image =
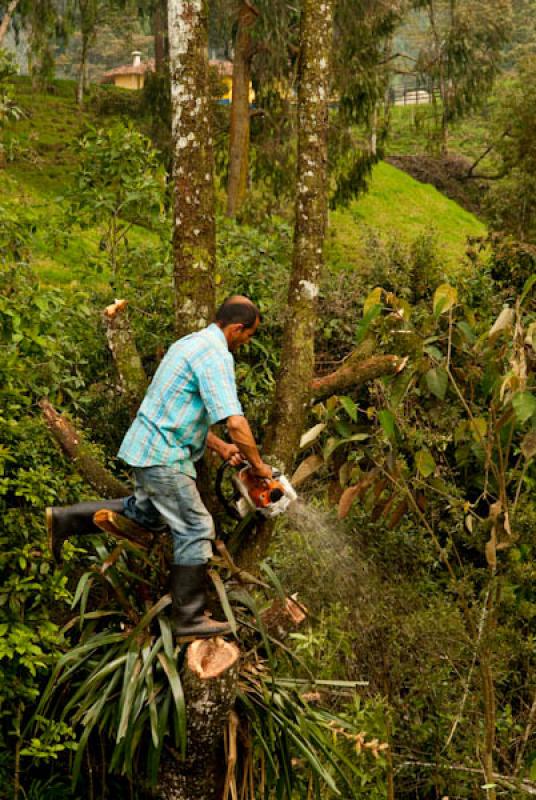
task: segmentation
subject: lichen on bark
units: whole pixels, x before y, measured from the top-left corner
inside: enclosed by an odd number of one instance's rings
[[[312,0],[304,0],[302,8],[298,82],[298,164],[293,258],[280,369],[273,407],[269,437],[265,447],[287,470],[291,467],[304,423],[314,366],[314,338],[318,289],[323,265],[323,246],[327,217],[327,152],[329,69],[333,23],[333,0],[317,3]]]
[[[209,98],[208,63],[207,0],[168,0],[169,26],[169,56],[171,80],[173,159],[174,223],[173,237],[176,326],[177,335],[181,336],[206,326],[213,317],[215,298],[214,270],[215,266],[215,235],[213,169],[213,152]]]

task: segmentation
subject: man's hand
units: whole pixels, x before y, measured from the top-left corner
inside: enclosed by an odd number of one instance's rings
[[[227,462],[232,466],[238,466],[246,460],[240,451],[238,447],[234,444],[230,444],[224,443],[220,450],[220,457]]]
[[[260,464],[255,467],[251,466],[251,472],[257,477],[269,479],[272,478],[272,467],[262,461]]]

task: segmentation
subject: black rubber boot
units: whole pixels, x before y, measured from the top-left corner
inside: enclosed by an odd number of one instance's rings
[[[200,565],[171,565],[171,591],[173,603],[171,620],[175,635],[181,637],[207,638],[231,633],[231,626],[226,622],[218,622],[205,614],[206,602],[206,585],[207,564]]]
[[[62,559],[62,549],[64,541],[71,536],[80,535],[88,535],[102,532],[93,522],[93,516],[99,509],[107,509],[119,513],[123,512],[123,498],[119,499],[90,501],[80,503],[65,507],[47,507],[46,512],[46,518],[49,548],[56,562],[60,563]]]

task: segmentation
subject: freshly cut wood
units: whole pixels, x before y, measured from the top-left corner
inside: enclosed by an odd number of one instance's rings
[[[101,509],[94,514],[93,520],[96,526],[102,530],[118,539],[125,539],[145,550],[150,548],[154,540],[154,534],[123,515],[114,512],[107,509]]]
[[[127,300],[121,299],[108,306],[103,312],[103,316],[108,344],[113,357],[119,378],[119,388],[130,410],[131,416],[135,415],[145,393],[148,382],[134,339],[127,313]]]
[[[42,399],[39,404],[42,410],[45,421],[54,438],[64,452],[74,463],[78,471],[101,496],[109,498],[125,497],[131,493],[129,487],[116,478],[94,457],[80,432],[65,417],[58,413],[47,399]]]
[[[392,355],[382,355],[360,360],[347,359],[340,368],[327,375],[313,379],[311,383],[312,393],[317,399],[358,386],[379,377],[396,374],[403,370],[408,359]]]
[[[298,601],[296,593],[291,596],[285,598],[285,602],[278,598],[274,600],[270,607],[263,611],[261,615],[261,619],[267,632],[281,639],[285,638],[289,633],[297,628],[304,622],[307,617],[308,609]]]
[[[187,722],[187,748],[186,757],[183,761],[173,748],[167,748],[163,756],[157,796],[163,800],[218,800],[222,796],[226,775],[224,748],[224,731],[234,706],[238,682],[239,652],[237,645],[218,638],[194,641],[189,647],[181,677],[186,704]]]

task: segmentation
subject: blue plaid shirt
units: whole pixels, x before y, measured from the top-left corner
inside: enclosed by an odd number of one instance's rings
[[[203,455],[209,426],[232,415],[242,415],[243,411],[237,396],[233,357],[229,350],[223,331],[214,323],[203,330],[180,339],[171,346],[160,364],[134,420],[123,439],[118,456],[131,466],[141,467],[178,464],[182,472],[192,477],[196,475],[194,465]]]

